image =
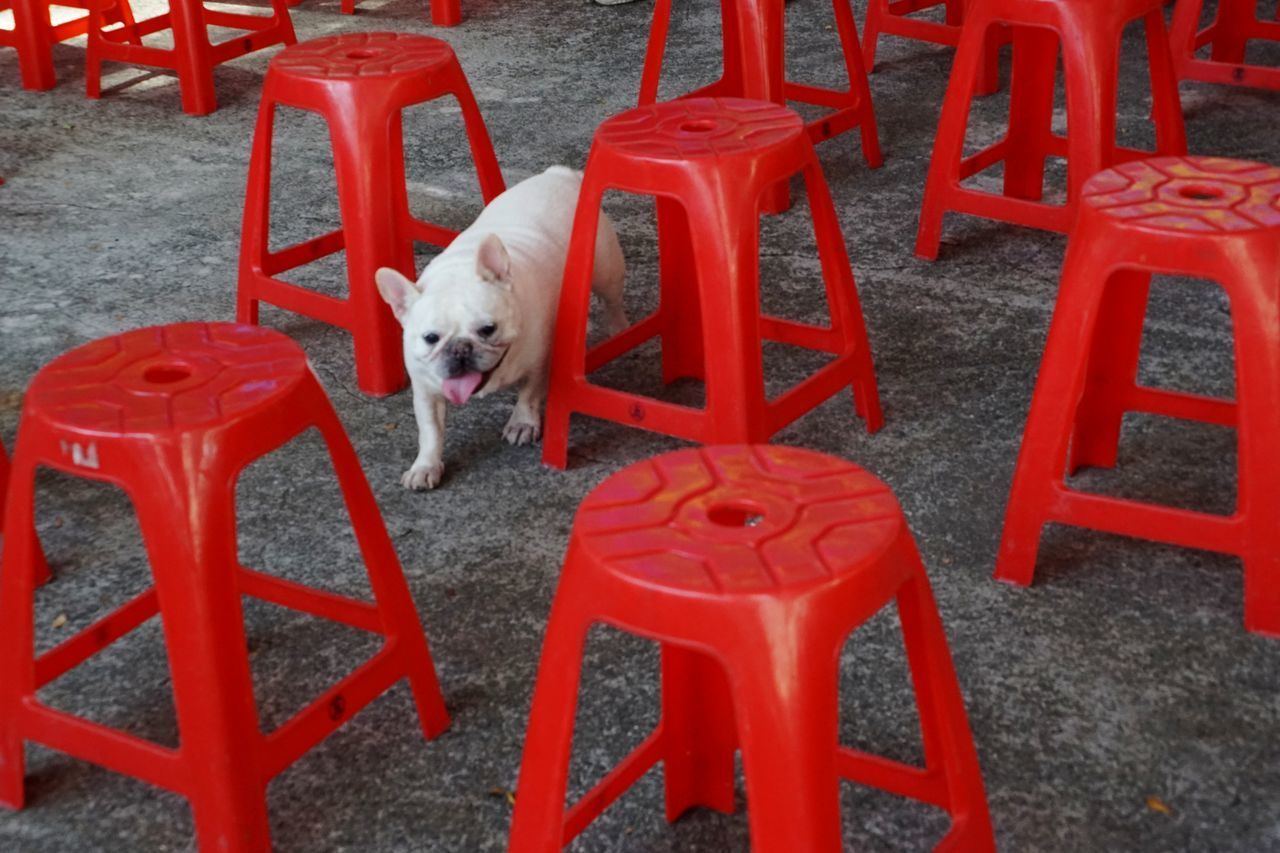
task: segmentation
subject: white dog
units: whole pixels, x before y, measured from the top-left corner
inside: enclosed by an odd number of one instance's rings
[[[520,385],[515,407],[502,433],[509,443],[524,445],[539,439],[557,305],[582,173],[557,165],[514,186],[495,198],[472,224],[427,266],[416,285],[393,268],[380,268],[376,275],[377,287],[404,328],[404,360],[412,383],[413,401],[419,433],[418,455],[401,480],[406,489],[422,490],[437,487],[443,475],[442,453],[446,400],[457,405],[512,385]],[[597,234],[591,286],[604,303],[608,331],[614,333],[628,326],[621,299],[625,265],[614,227],[602,212]]]

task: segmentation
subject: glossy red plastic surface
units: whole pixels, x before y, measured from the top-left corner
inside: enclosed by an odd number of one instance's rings
[[[11,10],[13,18],[13,28],[0,30],[0,47],[14,47],[18,55],[22,84],[25,89],[44,90],[53,88],[56,82],[52,53],[53,45],[86,34],[89,22],[88,14],[54,25],[51,20],[50,3],[46,0],[0,0],[0,11]],[[131,8],[126,0],[117,0],[106,5],[102,13],[105,24],[123,23],[127,28],[134,24]],[[95,0],[59,0],[58,7],[88,10]]]
[[[428,0],[432,24],[439,26],[457,26],[461,21],[461,0]],[[357,0],[341,0],[341,13],[350,15],[356,12]],[[296,3],[302,0],[291,0]]]
[[[293,44],[296,40],[286,0],[270,0],[272,13],[266,16],[206,8],[202,0],[170,0],[169,11],[117,29],[104,30],[103,14],[91,5],[88,24],[86,58],[86,92],[89,98],[99,98],[101,90],[101,66],[104,60],[143,66],[169,69],[178,76],[183,111],[189,114],[202,115],[213,112],[217,107],[213,70],[216,65],[277,44]],[[172,49],[143,44],[142,37],[166,31],[172,32]],[[241,32],[218,43],[212,42],[211,29],[231,29]]]
[[[559,468],[566,466],[570,414],[581,413],[705,443],[759,443],[848,385],[853,387],[856,409],[873,432],[883,424],[870,348],[844,241],[820,166],[798,115],[786,108],[755,100],[698,98],[636,108],[607,120],[598,128],[590,151],[572,234],[557,319],[543,438],[543,463]],[[661,304],[653,314],[587,352],[586,331],[596,234],[602,196],[608,189],[657,196]],[[799,172],[804,177],[832,322],[827,328],[762,315],[759,302],[759,221],[764,193]],[[706,382],[707,407],[701,410],[595,385],[587,378],[592,371],[657,336],[661,336],[664,381],[691,377]],[[765,398],[761,347],[765,339],[832,354],[833,359],[807,379],[771,401]]]
[[[868,0],[862,45],[865,67],[869,73],[874,73],[879,39],[880,35],[891,35],[954,47],[958,45],[964,16],[964,8],[970,0]],[[991,94],[999,88],[999,48],[1002,43],[998,38],[989,42],[985,62],[981,68],[981,76],[976,85],[978,94]],[[944,5],[944,19],[936,22],[916,15]]]
[[[1205,0],[1178,0],[1171,29],[1174,60],[1179,78],[1218,83],[1280,89],[1280,68],[1245,63],[1246,45],[1251,40],[1280,41],[1280,20],[1263,21],[1259,17],[1257,0],[1218,0],[1214,21],[1204,29],[1199,28]],[[1208,45],[1211,49],[1209,59],[1197,58],[1196,52]]]
[[[735,752],[742,750],[753,851],[757,853],[818,853],[841,850],[840,777],[940,807],[952,816],[952,827],[938,848],[978,853],[995,849],[980,770],[932,591],[898,503],[884,483],[852,464],[810,451],[770,446],[722,446],[673,452],[626,468],[592,491],[579,509],[547,629],[525,744],[509,847],[513,853],[558,852],[657,762],[663,762],[668,821],[697,806],[734,811]],[[662,714],[656,730],[597,785],[566,811],[566,788],[583,649],[590,626],[602,622],[662,643]],[[919,711],[925,766],[915,767],[838,745],[838,659],[848,633],[896,599]]]
[[[37,373],[26,395],[13,463],[0,582],[0,623],[6,627],[0,649],[0,805],[23,806],[24,741],[34,741],[188,797],[201,850],[264,851],[270,848],[265,792],[268,782],[400,679],[408,678],[426,737],[437,735],[449,724],[430,654],[394,549],[352,446],[299,346],[277,332],[232,324],[186,324],[138,330],[90,343],[60,357]],[[133,502],[155,585],[68,640],[37,657],[33,643],[32,505],[34,473],[42,466],[119,486]],[[372,588],[373,603],[312,589],[244,567],[238,560],[235,483],[245,466],[311,428],[317,430],[327,445]],[[376,654],[268,735],[260,730],[247,654],[241,599],[246,595],[379,635],[385,640]],[[158,613],[162,621],[179,728],[179,746],[168,748],[44,705],[35,692]]]
[[[1163,0],[1108,0],[1104,2],[1076,2],[1072,0],[971,0],[943,106],[924,194],[915,254],[931,260],[937,257],[945,213],[956,212],[1053,231],[1067,232],[1075,219],[1081,187],[1092,174],[1120,162],[1150,156],[1148,152],[1119,147],[1116,138],[1118,75],[1122,33],[1127,24],[1140,18],[1144,21],[1152,87],[1157,153],[1185,154],[1186,142],[1182,115],[1163,14]],[[963,152],[973,91],[985,60],[992,29],[1003,28],[1013,39],[1009,129],[1000,141],[967,157]],[[1045,161],[1048,156],[1066,157],[1068,172],[1065,204],[1043,203]],[[1060,43],[1064,67],[1068,136],[1053,133],[1054,90]],[[1004,161],[1003,195],[961,186],[963,181]]]
[[[389,395],[406,386],[401,327],[377,291],[373,277],[378,267],[392,267],[415,279],[414,240],[444,247],[458,232],[413,218],[406,191],[401,112],[409,106],[447,96],[458,99],[485,203],[504,191],[503,179],[480,111],[451,46],[440,39],[401,33],[359,33],[315,39],[281,51],[268,66],[250,160],[240,259],[237,320],[257,324],[260,300],[344,329],[352,333],[358,386],[370,395]],[[269,247],[272,143],[276,110],[281,105],[319,113],[329,124],[342,227],[318,237],[274,251]],[[349,297],[341,299],[308,290],[279,278],[283,274],[345,248]]]
[[[0,445],[0,534],[4,533],[4,518],[9,479],[10,463],[8,456],[2,443]],[[34,563],[34,575],[37,586],[49,580],[50,572],[44,554],[37,537],[33,533],[32,540]]]
[[[864,158],[870,167],[877,168],[883,163],[873,104],[859,45],[856,21],[848,0],[833,0],[834,22],[841,49],[848,87],[842,90],[788,81],[785,74],[785,17],[783,0],[721,0],[723,44],[723,72],[720,80],[684,95],[689,98],[726,97],[770,101],[783,106],[790,101],[822,107],[830,111],[808,123],[807,130],[814,144],[856,128],[860,130]],[[671,14],[672,0],[656,0],[637,105],[648,106],[657,100]],[[766,212],[779,212],[789,205],[786,185],[774,188],[765,202]]]
[[[1070,240],[1055,311],[1015,473],[996,572],[998,579],[1026,585],[1032,580],[1042,525],[1051,521],[1240,556],[1245,566],[1245,628],[1280,637],[1280,528],[1274,521],[1280,502],[1280,457],[1275,440],[1280,431],[1280,168],[1218,158],[1160,158],[1127,163],[1095,176],[1084,188],[1081,216]],[[1064,469],[1115,466],[1123,414],[1131,410],[1236,427],[1238,434],[1238,495],[1235,513],[1224,516],[1075,491],[1064,483]],[[1150,277],[1154,273],[1209,279],[1220,284],[1230,297],[1235,344],[1236,400],[1222,400],[1146,387],[1137,383],[1137,369]]]

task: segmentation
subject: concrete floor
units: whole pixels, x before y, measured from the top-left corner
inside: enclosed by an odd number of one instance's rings
[[[1280,851],[1280,643],[1243,632],[1241,567],[1235,559],[1062,528],[1047,533],[1034,588],[1012,589],[989,579],[1010,478],[1057,284],[1064,237],[952,217],[939,263],[912,257],[917,209],[951,54],[945,49],[887,38],[872,82],[887,162],[870,171],[851,136],[820,147],[863,297],[888,423],[869,437],[842,394],[776,437],[858,461],[897,491],[930,569],[966,699],[1001,848],[1020,851]],[[348,337],[316,323],[268,309],[263,320],[306,346],[359,451],[415,593],[455,723],[432,744],[417,735],[407,690],[399,686],[280,777],[268,790],[274,839],[281,851],[503,850],[541,637],[574,507],[609,472],[679,443],[599,422],[575,421],[568,472],[542,469],[536,449],[507,447],[499,438],[511,398],[502,394],[451,412],[445,487],[430,495],[403,492],[397,479],[414,454],[413,418],[407,393],[371,400],[355,390]],[[44,94],[20,91],[12,51],[0,54],[0,270],[0,435],[12,442],[24,387],[41,364],[85,341],[141,325],[233,316],[240,215],[251,129],[269,49],[218,69],[219,112],[201,119],[181,115],[173,78],[154,76],[93,102],[82,97],[82,45],[57,48],[58,89]],[[651,3],[605,8],[577,0],[466,0],[462,27],[433,31],[416,0],[365,0],[357,17],[340,17],[335,0],[310,0],[293,11],[299,38],[374,28],[429,32],[452,41],[476,91],[510,182],[555,163],[582,164],[594,125],[634,101]],[[11,851],[190,850],[191,816],[182,798],[39,748],[29,749],[27,809],[0,817],[0,848]],[[249,565],[356,595],[366,588],[319,442],[309,435],[254,465],[239,484],[242,559]],[[37,596],[40,645],[46,648],[140,589],[148,578],[131,506],[112,489],[53,475],[39,481],[39,525],[58,578]],[[1232,432],[1137,415],[1127,420],[1119,470],[1082,476],[1084,487],[1227,512],[1235,504]],[[656,714],[656,653],[652,645],[603,628],[591,639],[571,787],[581,793],[647,732]],[[263,726],[275,726],[371,650],[361,636],[257,603],[246,610]],[[169,744],[176,740],[161,634],[155,621],[43,692],[52,704]],[[1186,389],[1231,393],[1230,308],[1215,286],[1162,280],[1153,297],[1142,368],[1146,380]],[[886,612],[852,635],[843,657],[842,740],[904,760],[919,760],[920,747],[895,616]],[[579,851],[746,849],[745,817],[696,812],[668,827],[662,818],[661,774],[653,771],[576,842]],[[419,213],[461,226],[478,210],[477,192],[453,105],[437,101],[406,116],[411,195]],[[1280,95],[1189,83],[1183,91],[1192,151],[1280,162]],[[313,116],[285,115],[279,140],[278,242],[319,234],[337,220],[324,128]],[[798,317],[822,316],[818,271],[803,205],[763,224],[765,303]],[[929,808],[846,784],[843,788],[845,846],[862,850],[926,850],[946,829],[946,817]],[[678,4],[666,91],[674,95],[713,75],[717,4]],[[640,199],[610,199],[630,264],[628,299],[634,316],[654,300],[656,274],[652,206]],[[794,0],[788,19],[795,78],[837,82],[829,9],[821,0]],[[1130,34],[1122,85],[1122,136],[1149,139],[1141,42]],[[610,372],[632,388],[658,388],[656,352],[644,349]],[[1007,101],[1002,93],[977,107],[974,138],[995,138]],[[770,353],[771,382],[780,387],[810,365],[801,355]],[[337,293],[345,287],[339,258],[302,279]],[[141,76],[116,65],[107,85]],[[678,384],[666,393],[692,400],[699,390]]]

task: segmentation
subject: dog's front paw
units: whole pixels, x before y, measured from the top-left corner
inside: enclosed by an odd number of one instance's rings
[[[401,482],[404,487],[416,491],[422,491],[432,489],[439,485],[443,477],[444,467],[442,463],[426,465],[415,465],[402,475]]]
[[[519,446],[532,444],[541,438],[541,427],[538,423],[518,419],[513,415],[504,428],[503,435],[508,443]]]

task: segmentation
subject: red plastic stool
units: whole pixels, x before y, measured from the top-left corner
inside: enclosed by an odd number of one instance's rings
[[[199,847],[205,851],[262,851],[270,848],[265,792],[268,782],[400,679],[408,677],[425,735],[433,738],[449,723],[426,642],[396,555],[352,446],[299,346],[277,332],[233,324],[185,324],[138,330],[85,345],[57,359],[38,373],[27,392],[13,465],[0,584],[0,623],[6,627],[0,649],[0,805],[23,806],[24,741],[30,740],[184,795],[191,802]],[[39,657],[34,656],[32,614],[32,493],[35,470],[41,466],[117,485],[129,495],[137,512],[155,585],[117,610]],[[234,483],[245,466],[313,427],[326,442],[373,589],[374,603],[314,590],[238,564]],[[380,635],[386,640],[375,655],[270,734],[259,729],[242,615],[242,594]],[[172,750],[42,704],[35,692],[158,613],[162,618],[179,728],[179,746]]]
[[[193,115],[209,114],[217,108],[213,70],[217,65],[276,44],[293,44],[296,40],[286,0],[271,0],[272,15],[265,16],[206,9],[202,0],[171,0],[169,11],[132,25],[112,30],[103,30],[105,22],[99,9],[90,7],[86,61],[86,90],[88,97],[97,99],[101,91],[101,65],[104,60],[172,70],[178,75],[183,111]],[[173,48],[165,49],[142,44],[141,38],[171,29]],[[241,34],[217,43],[210,41],[209,27],[241,30]]]
[[[721,0],[724,68],[721,79],[683,97],[732,97],[771,101],[780,105],[792,101],[829,108],[831,112],[808,123],[808,135],[815,144],[856,128],[860,129],[864,159],[874,169],[882,164],[873,104],[858,41],[856,22],[848,0],[833,0],[836,30],[839,37],[849,86],[846,91],[790,82],[785,79],[785,20],[783,0]],[[656,0],[641,82],[639,106],[656,103],[669,26],[672,0]]]
[[[870,348],[844,241],[820,166],[799,116],[789,109],[758,101],[702,98],[676,101],[633,109],[607,120],[598,128],[589,155],[569,248],[557,319],[543,438],[543,463],[562,469],[566,464],[570,413],[582,413],[704,443],[747,443],[763,441],[846,386],[853,386],[855,406],[872,433],[883,424]],[[587,352],[586,329],[595,243],[602,196],[608,189],[657,196],[661,304],[656,312]],[[763,194],[799,171],[805,178],[832,325],[821,327],[760,315],[758,257],[759,219]],[[660,334],[664,379],[695,378],[706,382],[707,408],[699,410],[591,384],[587,374]],[[763,339],[830,353],[835,357],[814,374],[772,401],[765,398],[761,349]],[[704,350],[702,340],[717,342]]]
[[[578,512],[547,629],[525,744],[509,847],[512,853],[559,851],[659,760],[663,762],[668,821],[697,806],[734,811],[734,752],[742,749],[753,851],[757,853],[840,851],[841,841],[838,781],[841,777],[940,807],[952,815],[952,828],[937,848],[973,852],[995,850],[981,773],[930,584],[899,506],[886,485],[855,465],[810,451],[770,446],[729,446],[674,452],[626,468],[592,491]],[[661,720],[655,731],[566,814],[564,806],[583,647],[590,626],[598,622],[662,642]],[[848,634],[896,599],[919,711],[926,767],[917,768],[838,745],[838,657]]]
[[[1179,79],[1280,89],[1280,68],[1245,64],[1245,51],[1247,42],[1254,39],[1280,41],[1280,20],[1265,21],[1259,20],[1256,0],[1218,0],[1215,21],[1203,30],[1199,29],[1204,0],[1179,0],[1175,11],[1171,32],[1174,59]],[[1210,59],[1197,59],[1196,52],[1206,46],[1211,46]]]
[[[1160,0],[1109,0],[1100,3],[1071,0],[971,0],[943,107],[924,194],[916,247],[917,256],[936,259],[945,212],[952,211],[1053,231],[1067,232],[1074,220],[1080,189],[1089,176],[1115,163],[1150,155],[1116,145],[1116,131],[1119,52],[1123,28],[1138,17],[1144,19],[1150,64],[1157,152],[1178,155],[1187,151],[1182,115]],[[1014,50],[1008,132],[999,142],[967,157],[962,156],[973,88],[986,54],[984,43],[993,27],[1010,28]],[[1045,159],[1049,156],[1065,157],[1069,168],[1065,205],[1042,203]],[[1051,126],[1059,39],[1062,44],[1069,138],[1053,133]],[[962,181],[1004,161],[1003,195],[960,187]]]
[[[1060,291],[1016,469],[995,577],[1025,586],[1032,581],[1041,528],[1048,521],[1237,555],[1245,562],[1245,628],[1280,637],[1280,529],[1274,522],[1280,503],[1280,456],[1274,445],[1280,430],[1280,332],[1276,311],[1280,300],[1280,168],[1217,158],[1155,158],[1128,163],[1095,176],[1084,188],[1081,216],[1069,244]],[[1115,466],[1122,416],[1131,410],[1237,427],[1239,497],[1234,515],[1222,516],[1073,491],[1064,484],[1064,467]],[[1151,273],[1191,276],[1220,282],[1232,301],[1238,402],[1142,387],[1135,382]]]
[[[377,291],[373,278],[378,267],[392,267],[415,279],[414,240],[445,247],[458,232],[413,218],[408,207],[400,113],[406,107],[452,94],[459,102],[485,203],[504,191],[503,179],[481,114],[452,48],[445,41],[423,36],[395,33],[361,33],[318,38],[285,50],[272,59],[266,77],[249,167],[240,261],[237,320],[257,324],[259,300],[348,330],[353,335],[358,385],[368,395],[388,395],[406,386],[401,327]],[[320,113],[329,124],[343,226],[327,234],[273,252],[269,247],[270,173],[274,118],[278,105]],[[345,248],[350,296],[341,300],[302,288],[278,278],[282,274]]]
[[[429,0],[432,23],[437,26],[457,26],[461,21],[461,7],[460,0]],[[341,0],[341,13],[350,15],[355,13],[357,0]],[[291,0],[295,4],[302,0]]]
[[[0,11],[12,10],[14,22],[13,28],[0,30],[0,47],[12,47],[17,49],[23,88],[35,90],[46,90],[55,87],[56,79],[52,56],[52,45],[86,34],[90,16],[83,16],[54,25],[50,18],[50,4],[45,0],[0,0]],[[122,23],[126,29],[134,25],[131,8],[126,0],[118,0],[108,4],[103,13],[104,24]],[[92,0],[59,0],[58,6],[88,10]]]
[[[10,468],[10,462],[4,446],[0,443],[0,534],[4,533],[4,519]],[[51,575],[41,546],[38,538],[33,534],[32,539],[34,551],[34,570],[35,584],[40,585],[47,581]]]
[[[867,12],[863,30],[862,50],[867,73],[875,73],[878,42],[881,35],[889,35],[953,47],[959,44],[965,7],[970,0],[868,0]],[[992,94],[999,88],[999,48],[1004,41],[998,40],[989,41],[985,62],[981,69],[981,75],[976,85],[978,94]],[[940,22],[914,17],[916,13],[933,9],[944,5],[944,20]]]

